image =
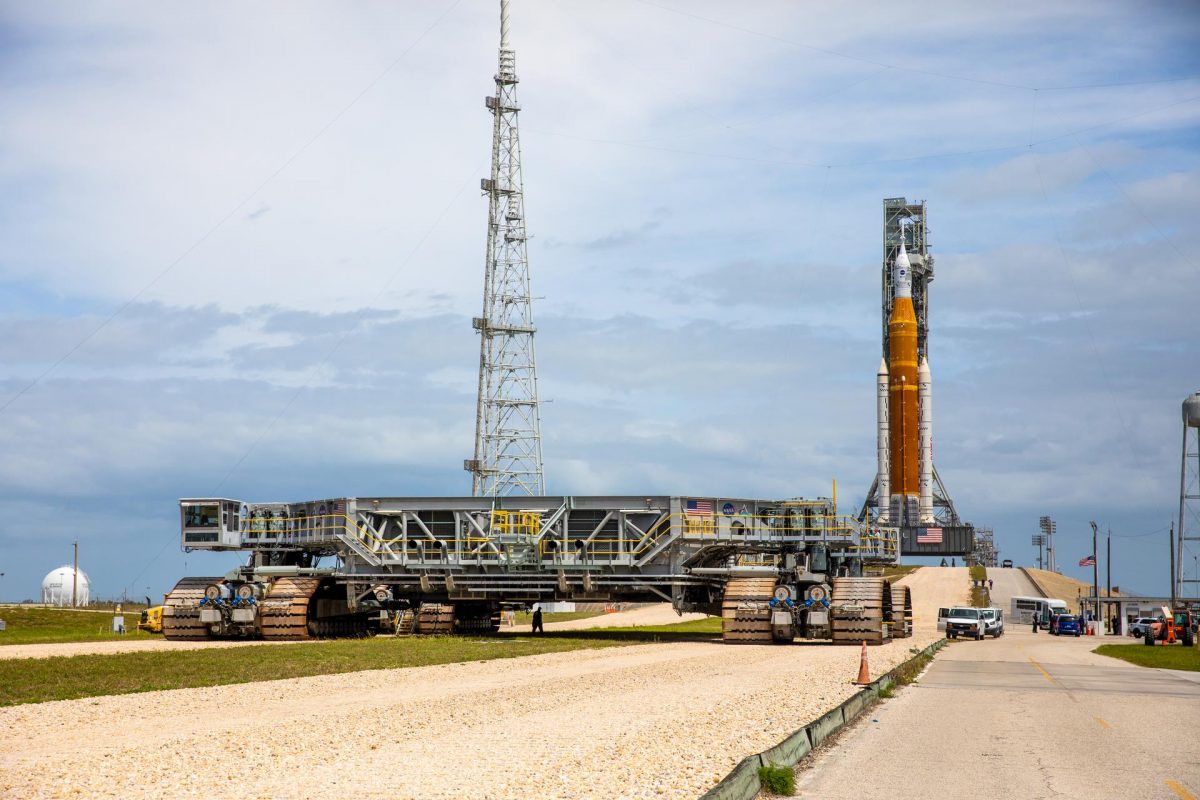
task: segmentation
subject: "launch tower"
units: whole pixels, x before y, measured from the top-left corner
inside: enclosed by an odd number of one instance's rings
[[[877,417],[878,455],[877,474],[859,515],[863,522],[899,529],[901,554],[922,555],[968,555],[974,551],[974,529],[960,519],[934,465],[932,449],[932,382],[930,368],[928,330],[929,286],[934,276],[934,262],[929,250],[926,203],[909,203],[904,197],[883,200],[882,325],[882,358],[877,375]]]
[[[493,119],[491,175],[480,183],[489,200],[483,315],[472,322],[481,339],[474,458],[464,461],[464,468],[472,473],[472,492],[474,496],[545,495],[533,327],[518,126],[517,78],[514,51],[510,45],[510,1],[502,0],[499,60],[494,93],[484,99]]]

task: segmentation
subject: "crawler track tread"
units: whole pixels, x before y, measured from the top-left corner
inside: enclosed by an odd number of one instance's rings
[[[199,601],[204,595],[204,588],[221,579],[212,577],[192,577],[181,579],[164,599],[163,620],[163,637],[170,640],[204,640],[210,638],[208,626],[199,621]]]
[[[836,644],[855,644],[865,641],[869,644],[881,644],[891,638],[890,630],[893,619],[891,584],[886,579],[875,577],[840,577],[833,580],[831,603],[831,627],[832,641]]]
[[[309,621],[309,602],[321,584],[320,578],[294,577],[282,577],[275,580],[260,605],[261,632],[264,639],[273,640],[305,640],[313,637]]]
[[[911,588],[905,585],[891,584],[892,624],[891,634],[893,638],[906,638],[913,635],[913,612],[911,592]]]
[[[417,613],[416,633],[423,635],[441,635],[454,633],[454,606],[449,604],[433,603],[422,603]]]
[[[752,578],[737,578],[727,581],[722,601],[722,641],[732,643],[747,643],[770,644],[773,640],[770,625],[770,608],[768,603],[772,599],[776,584],[775,577],[756,577]]]

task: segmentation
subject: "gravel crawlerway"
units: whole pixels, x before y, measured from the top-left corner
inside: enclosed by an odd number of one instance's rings
[[[294,642],[267,642],[259,640],[213,641],[170,641],[159,638],[138,640],[7,645],[0,648],[0,659],[45,658],[64,656],[116,654],[120,653],[189,650],[216,648],[241,647],[248,645],[290,645]]]
[[[0,798],[134,798],[234,796],[242,798],[461,798],[694,798],[712,786],[746,755],[763,750],[852,694],[859,649],[826,645],[756,646],[697,642],[639,646],[397,670],[377,671],[0,708]],[[883,673],[938,637],[919,618],[916,636],[869,649],[872,675]],[[965,575],[944,583],[964,592]],[[917,606],[947,602],[930,594]]]

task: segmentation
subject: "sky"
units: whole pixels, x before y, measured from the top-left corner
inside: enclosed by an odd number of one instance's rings
[[[1187,3],[1072,2],[838,4],[513,0],[513,18],[547,484],[549,494],[685,494],[776,498],[837,494],[845,512],[856,511],[875,474],[874,378],[880,355],[879,286],[883,197],[927,200],[936,276],[929,293],[936,465],[963,518],[994,529],[1000,557],[1031,565],[1039,516],[1056,519],[1059,564],[1067,575],[1090,579],[1091,520],[1112,537],[1113,583],[1148,594],[1168,591],[1167,531],[1178,510],[1181,401],[1200,388],[1200,260],[1188,239],[1200,198],[1200,10]],[[478,345],[470,322],[481,306],[491,121],[482,99],[494,90],[499,11],[494,0],[413,0],[403,3],[7,3],[0,7],[0,501],[0,600],[36,598],[43,574],[70,560],[73,540],[99,597],[161,595],[182,575],[221,574],[236,558],[179,549],[177,498],[214,495],[261,501],[361,495],[469,495]]]

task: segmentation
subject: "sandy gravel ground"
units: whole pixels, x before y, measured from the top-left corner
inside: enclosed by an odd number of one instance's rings
[[[914,627],[917,632],[936,632],[938,607],[957,605],[970,605],[969,570],[965,567],[923,567],[897,581],[911,587],[914,609]]]
[[[654,626],[676,624],[705,618],[706,614],[698,613],[677,614],[669,603],[655,604],[615,613],[606,613],[592,617],[545,624],[545,631],[565,631],[617,627]],[[531,631],[531,625],[518,625],[502,629],[519,633]]]
[[[123,641],[111,641],[10,645],[0,647],[0,659],[41,658],[95,654],[109,654],[152,651],[187,650],[235,647],[250,645],[288,645],[294,642],[267,642],[259,640],[215,641],[169,641],[160,638]]]
[[[694,798],[708,789],[746,755],[767,748],[853,693],[859,649],[827,645],[735,646],[712,643],[678,643],[553,654],[522,658],[65,701],[0,709],[0,798],[96,797],[385,798]],[[918,614],[918,635],[869,650],[872,675],[888,670],[937,637],[924,608],[955,601],[931,593],[961,592],[966,575],[921,576],[922,569],[912,577]]]

